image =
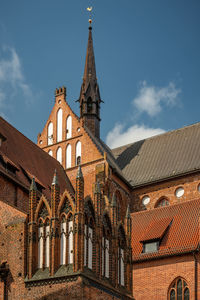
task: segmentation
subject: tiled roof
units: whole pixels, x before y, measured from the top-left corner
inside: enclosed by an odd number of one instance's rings
[[[200,199],[173,205],[140,212],[132,214],[132,253],[133,261],[137,261],[161,257],[167,255],[174,255],[195,250],[199,244],[199,228],[200,206]],[[160,238],[161,243],[158,251],[150,253],[142,253],[143,247],[144,237],[148,239],[154,237]]]
[[[6,158],[7,162],[11,162],[19,169],[13,177],[15,178],[28,188],[30,187],[30,183],[32,179],[32,176],[34,176],[37,182],[43,187],[42,193],[50,200],[50,189],[55,169],[57,170],[58,177],[60,188],[61,194],[66,189],[72,194],[74,194],[74,190],[63,168],[60,163],[45,152],[2,118],[0,116],[0,126],[1,134],[7,138],[2,144],[0,149],[2,155],[3,153],[3,158]]]
[[[114,149],[112,151],[117,163],[123,172],[124,176],[126,177],[133,187],[151,183],[189,173],[200,170],[200,123],[192,125],[156,136]]]

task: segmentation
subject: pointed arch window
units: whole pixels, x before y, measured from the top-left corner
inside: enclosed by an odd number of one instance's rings
[[[48,145],[52,145],[53,143],[53,124],[51,121],[48,126],[47,133],[48,138],[47,143]]]
[[[61,229],[60,248],[60,264],[63,265],[68,264],[72,264],[73,262],[73,216],[70,214],[67,219],[65,215],[62,218],[61,225]]]
[[[62,123],[63,113],[61,107],[57,112],[57,142],[63,141],[62,140]]]
[[[118,233],[118,284],[124,286],[125,284],[125,249],[126,243],[124,230],[122,226],[120,226]]]
[[[95,216],[94,209],[92,204],[91,199],[90,199],[86,201],[85,206],[85,216],[84,235],[84,266],[90,268],[88,269],[92,269],[93,267],[93,257],[95,254],[95,248],[93,245],[95,237],[94,225],[95,220]]]
[[[81,162],[81,143],[79,140],[76,145],[76,165],[79,165]]]
[[[72,118],[70,115],[67,117],[66,124],[66,138],[68,139],[72,137]]]
[[[66,168],[70,168],[71,166],[71,146],[72,145],[68,144],[66,150]]]
[[[190,300],[190,293],[189,288],[186,281],[182,278],[178,277],[178,278],[174,280],[170,286],[168,294],[168,299],[171,300]]]
[[[59,164],[62,164],[62,151],[61,147],[58,147],[56,155],[57,160],[61,163]]]
[[[44,224],[40,221],[38,229],[38,268],[43,268],[43,254],[44,246],[43,248],[44,244]]]
[[[49,221],[48,219],[45,225],[45,267],[49,268],[47,267],[49,267],[50,255],[50,228]]]
[[[111,239],[111,223],[109,218],[108,215],[105,215],[103,219],[103,229],[102,246],[102,276],[109,278],[110,266],[110,257]]]

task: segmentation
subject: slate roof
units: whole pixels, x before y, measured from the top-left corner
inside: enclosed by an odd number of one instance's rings
[[[143,140],[127,145],[113,149],[112,152],[116,160],[116,162],[123,172],[125,177],[133,187],[135,187],[155,182],[200,170],[200,122],[192,125]]]
[[[199,244],[199,228],[200,206],[200,199],[190,201],[164,207],[157,208],[152,210],[134,213],[132,217],[132,253],[133,261],[138,261],[158,258],[164,256],[175,255],[196,250]],[[151,240],[161,239],[159,250],[157,252],[147,253],[142,253],[144,240],[149,240],[149,236]],[[161,228],[157,225],[162,223],[165,225]]]
[[[0,132],[6,139],[2,144],[0,148],[0,155],[2,159],[5,164],[9,162],[11,165],[15,166],[16,170],[16,175],[13,174],[13,178],[15,179],[29,189],[32,178],[34,175],[36,183],[38,183],[42,189],[42,193],[50,200],[50,189],[55,169],[57,170],[58,178],[60,187],[60,191],[62,194],[66,188],[74,196],[74,190],[63,168],[60,163],[45,152],[16,129],[1,117],[0,118]],[[5,173],[7,170],[4,165],[0,164],[0,169]],[[12,177],[12,172],[8,174]]]

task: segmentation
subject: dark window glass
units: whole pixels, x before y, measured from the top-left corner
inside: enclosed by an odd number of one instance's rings
[[[175,300],[175,290],[171,290],[170,295],[170,300]]]
[[[182,300],[182,281],[180,278],[177,283],[177,300]]]
[[[184,300],[189,300],[189,289],[186,287],[184,291]],[[185,283],[185,282],[184,281],[184,283]]]

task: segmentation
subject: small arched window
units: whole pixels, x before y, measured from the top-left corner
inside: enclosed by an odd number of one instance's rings
[[[70,168],[71,166],[71,146],[72,145],[68,144],[66,150],[66,168]]]
[[[79,140],[76,145],[76,165],[79,165],[81,162],[81,143]]]
[[[48,126],[47,135],[48,136],[47,143],[48,145],[52,145],[53,143],[53,124],[51,121]]]
[[[180,278],[175,279],[170,286],[169,290],[168,295],[169,300],[190,300],[190,295],[189,288],[185,280],[184,279],[179,277]]]
[[[68,139],[72,137],[72,118],[70,115],[67,117],[66,124],[66,138]]]
[[[56,156],[57,160],[61,163],[59,164],[62,164],[62,150],[60,146],[57,150]]]
[[[158,200],[155,206],[155,208],[160,207],[169,206],[169,200],[165,198],[160,198],[162,199]]]
[[[92,99],[90,96],[87,101],[87,113],[91,113],[92,111]]]
[[[57,113],[57,142],[58,142],[62,141],[62,115],[63,117],[62,109],[60,108]]]

